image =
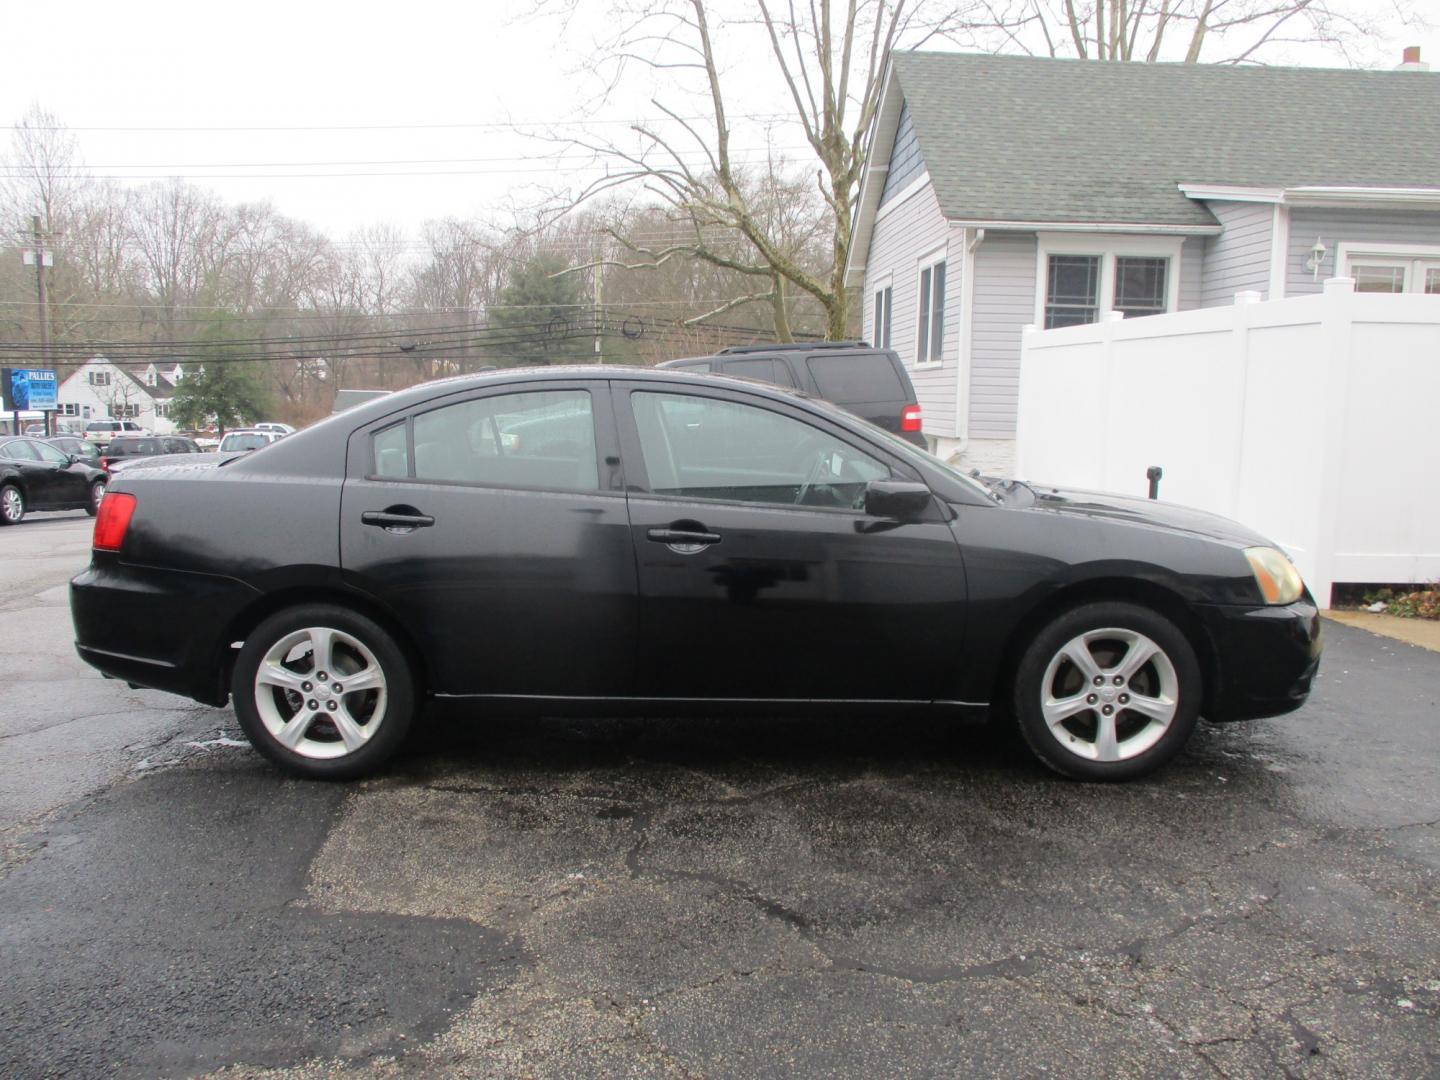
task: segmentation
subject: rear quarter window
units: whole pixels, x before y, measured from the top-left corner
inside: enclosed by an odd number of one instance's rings
[[[839,404],[862,402],[904,402],[906,398],[905,390],[888,355],[882,353],[850,354],[809,355],[806,362],[821,398]]]

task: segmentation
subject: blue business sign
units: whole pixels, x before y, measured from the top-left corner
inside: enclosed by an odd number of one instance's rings
[[[57,373],[51,369],[37,369],[5,368],[0,370],[0,387],[3,387],[7,411],[55,411],[57,407]]]

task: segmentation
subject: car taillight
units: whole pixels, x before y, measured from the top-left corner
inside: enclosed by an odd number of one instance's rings
[[[107,492],[100,502],[96,517],[92,545],[95,550],[118,551],[124,540],[136,506],[136,498],[133,494]]]
[[[918,432],[922,430],[922,418],[921,407],[917,404],[909,404],[902,409],[900,428],[901,432]]]
[[[107,456],[102,456],[100,459],[100,466],[104,471],[109,472],[111,467],[111,464],[113,459]]]

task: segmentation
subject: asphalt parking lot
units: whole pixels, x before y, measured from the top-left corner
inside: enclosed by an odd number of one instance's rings
[[[1101,788],[1046,774],[1006,733],[911,720],[517,720],[433,713],[396,769],[353,786],[289,781],[239,743],[232,714],[103,680],[73,657],[63,582],[88,558],[89,518],[41,514],[0,533],[0,755],[0,1076],[894,1076],[1437,1076],[1440,1059],[1440,655],[1333,624],[1315,697],[1300,714],[1246,726],[1203,729],[1180,761],[1149,781]]]

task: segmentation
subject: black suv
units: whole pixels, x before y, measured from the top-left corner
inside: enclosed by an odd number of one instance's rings
[[[108,472],[114,472],[121,460],[162,455],[199,453],[200,447],[191,439],[175,436],[124,436],[115,438],[108,444],[101,457],[101,467]]]
[[[657,366],[745,377],[794,388],[830,402],[926,450],[927,444],[922,432],[921,413],[915,390],[897,354],[892,350],[875,348],[862,341],[739,346],[727,348],[712,356],[671,360]]]

